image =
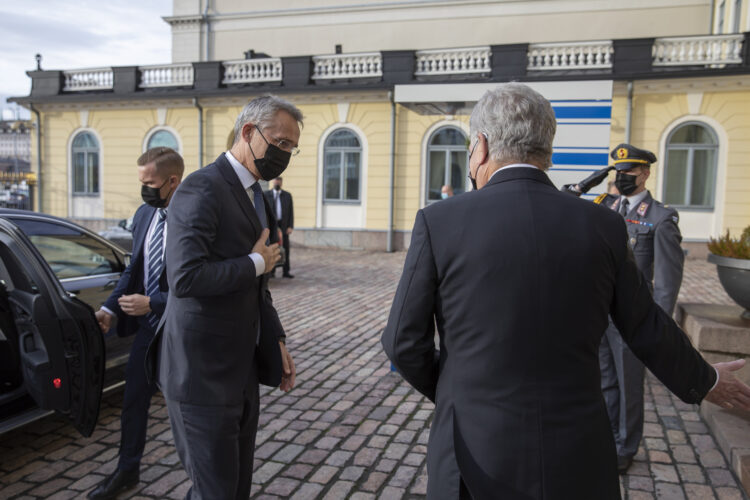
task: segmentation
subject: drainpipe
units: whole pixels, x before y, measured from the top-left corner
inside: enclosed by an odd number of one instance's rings
[[[396,108],[393,92],[389,92],[389,97],[391,104],[391,133],[390,156],[390,173],[389,196],[389,212],[387,238],[387,252],[394,252],[393,238],[394,226],[393,222],[394,216],[394,189],[395,167],[395,141],[396,137],[395,130]]]
[[[630,144],[631,132],[632,111],[633,105],[633,82],[628,80],[627,87],[627,96],[626,113],[625,136],[625,143]]]
[[[209,61],[209,52],[210,44],[209,40],[210,30],[210,26],[208,16],[208,12],[210,0],[206,0],[206,2],[203,14],[203,20],[205,24],[205,61]]]
[[[35,108],[31,102],[29,105],[30,110],[36,115],[36,141],[37,163],[37,206],[39,212],[43,212],[42,191],[42,171],[41,148],[41,119],[39,111]]]
[[[193,103],[194,107],[198,110],[198,168],[203,168],[203,156],[204,158],[203,149],[203,108],[200,106],[197,98],[193,98]]]

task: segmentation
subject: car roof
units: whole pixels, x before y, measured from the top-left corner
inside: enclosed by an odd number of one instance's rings
[[[127,251],[112,241],[102,237],[94,232],[86,228],[67,219],[35,211],[15,209],[5,208],[0,208],[0,217],[12,217],[35,218],[58,223],[67,226],[72,227],[88,235],[104,242],[109,246],[114,247],[122,254],[126,254]]]

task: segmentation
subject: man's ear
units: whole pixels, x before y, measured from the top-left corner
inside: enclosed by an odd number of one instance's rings
[[[644,181],[648,179],[650,175],[651,170],[650,168],[646,168],[641,170],[645,173],[645,177]]]
[[[246,123],[242,128],[242,136],[248,143],[250,140],[251,134],[254,128],[255,128],[254,124],[250,123]]]

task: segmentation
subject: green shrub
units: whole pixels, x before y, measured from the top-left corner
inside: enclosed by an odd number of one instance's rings
[[[708,245],[709,250],[712,254],[725,257],[744,259],[750,259],[750,225],[742,231],[741,237],[735,239],[731,238],[728,229],[726,235],[716,239],[710,238]]]

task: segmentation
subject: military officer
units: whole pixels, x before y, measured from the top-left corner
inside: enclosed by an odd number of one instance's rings
[[[682,238],[678,225],[679,217],[676,210],[655,200],[645,186],[656,157],[652,152],[640,149],[628,144],[620,144],[611,153],[616,171],[615,186],[621,195],[602,194],[594,201],[617,211],[625,218],[631,247],[638,267],[651,287],[655,302],[666,312],[671,315],[675,307],[682,279],[684,259],[684,254],[680,245]],[[643,432],[643,397],[644,367],[627,346],[611,320],[601,343],[599,354],[602,377],[601,385],[616,442],[618,457],[618,469],[625,474],[638,448]]]

